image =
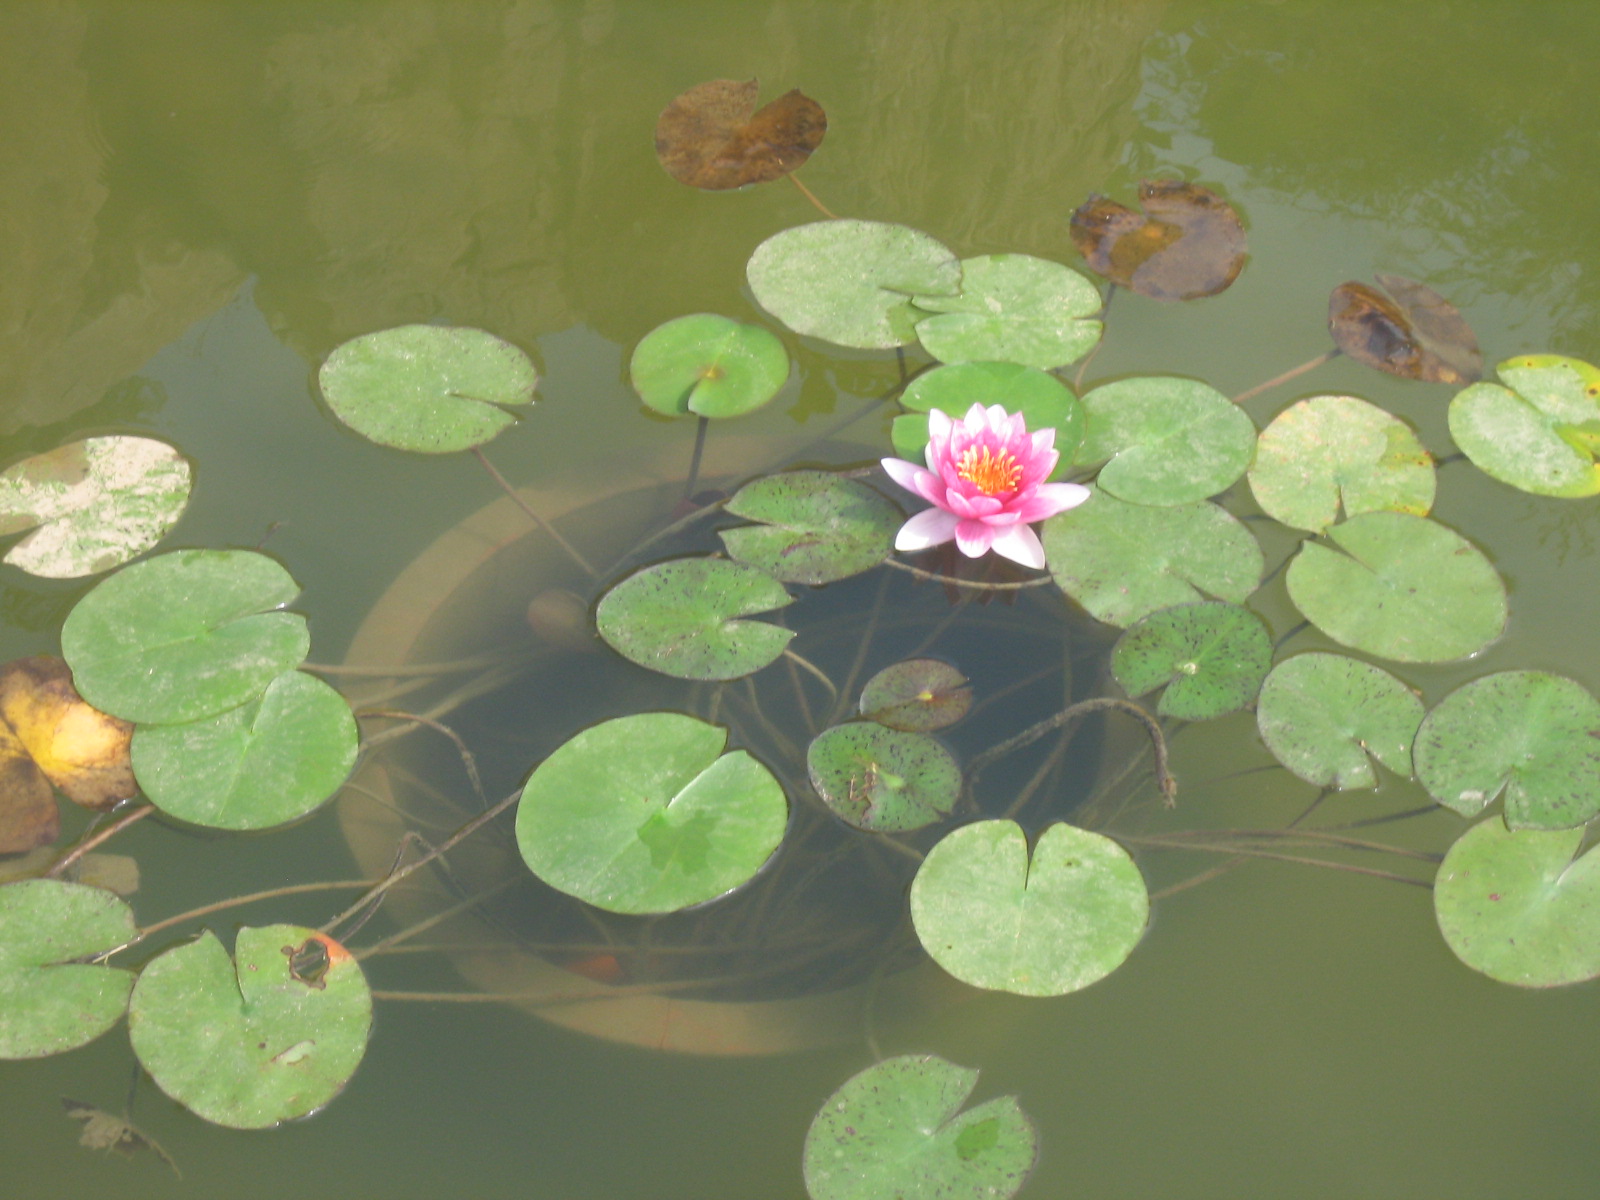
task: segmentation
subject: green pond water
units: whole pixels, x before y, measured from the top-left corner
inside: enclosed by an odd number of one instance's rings
[[[1130,200],[1140,178],[1182,176],[1218,189],[1246,216],[1252,257],[1230,291],[1184,306],[1119,295],[1090,382],[1136,373],[1190,374],[1232,395],[1324,351],[1329,288],[1385,270],[1425,280],[1462,308],[1491,363],[1524,351],[1600,358],[1600,126],[1590,112],[1600,10],[1581,3],[844,2],[27,3],[0,4],[0,462],[94,432],[147,432],[172,442],[196,464],[192,503],[165,546],[263,546],[302,583],[316,662],[339,662],[368,611],[413,557],[500,494],[470,456],[412,457],[363,442],[319,407],[314,367],[348,337],[412,320],[482,327],[529,350],[543,374],[536,410],[486,451],[512,481],[535,486],[597,543],[638,514],[597,501],[682,478],[694,425],[645,417],[624,376],[632,345],[664,319],[698,310],[762,320],[743,287],[744,260],[764,237],[817,215],[787,182],[719,195],[677,185],[657,165],[650,135],[663,104],[702,79],[760,77],[765,97],[799,86],[827,108],[831,131],[803,179],[837,213],[911,224],[966,255],[1018,250],[1078,265],[1066,220],[1092,191]],[[888,1009],[843,1039],[779,1055],[704,1056],[604,1040],[499,1004],[379,1003],[365,1063],[322,1114],[264,1133],[210,1127],[142,1083],[132,1115],[183,1170],[80,1150],[59,1096],[120,1110],[134,1069],[124,1026],[68,1056],[0,1065],[0,1193],[9,1197],[330,1195],[697,1199],[802,1197],[801,1142],[822,1100],[881,1053],[931,1052],[982,1071],[976,1098],[1014,1093],[1037,1124],[1042,1154],[1023,1196],[1593,1196],[1600,1167],[1600,995],[1592,984],[1540,993],[1498,985],[1460,965],[1439,937],[1426,889],[1290,863],[1258,861],[1157,901],[1147,936],[1124,966],[1086,991],[1049,1001],[980,993],[928,977],[923,1003]],[[1600,569],[1596,502],[1529,497],[1458,463],[1442,468],[1435,516],[1480,544],[1509,584],[1509,631],[1476,661],[1398,670],[1432,702],[1465,680],[1512,667],[1560,671],[1600,691],[1593,614]],[[110,847],[140,859],[142,920],[280,883],[352,877],[357,871],[332,807],[289,831],[241,838],[137,825]],[[859,464],[888,451],[888,414],[845,420],[898,378],[894,357],[797,346],[798,375],[768,409],[711,431],[717,462]],[[496,796],[583,723],[673,699],[599,656],[558,661],[462,713],[461,736],[481,746]],[[1179,737],[1180,810],[1168,818],[1135,786],[1102,810],[1114,829],[1282,827],[1317,795],[1271,762],[1242,714]],[[1258,425],[1306,394],[1357,394],[1402,416],[1443,457],[1450,388],[1394,379],[1342,359],[1249,403]],[[2,659],[57,650],[59,623],[88,584],[43,582],[0,567]],[[1028,601],[983,607],[939,651],[991,686],[1030,667]],[[1380,790],[1329,797],[1315,815],[1330,826],[1426,803],[1422,790],[1389,777]],[[372,963],[375,987],[444,990],[468,987],[441,955]],[[343,892],[213,918],[226,942],[238,922],[326,921]],[[968,755],[1051,711],[1050,696],[1027,693],[955,746]],[[1374,831],[1392,843],[1442,851],[1466,824],[1445,811]],[[1152,891],[1184,880],[1220,859],[1140,851]],[[1299,620],[1278,579],[1252,602],[1281,637]],[[513,616],[534,592],[573,581],[552,557],[548,580],[510,571]],[[907,587],[904,624],[938,621],[943,593]],[[1076,747],[1113,765],[1128,747],[1109,727]],[[1262,536],[1271,565],[1292,548],[1282,533]],[[819,595],[816,620],[849,623]]]

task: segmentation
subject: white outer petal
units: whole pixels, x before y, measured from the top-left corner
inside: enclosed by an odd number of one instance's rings
[[[915,514],[898,531],[894,545],[897,551],[916,551],[945,543],[954,538],[958,518],[953,514],[934,506]]]
[[[1040,569],[1045,568],[1045,559],[1041,542],[1030,526],[1020,523],[1003,530],[997,530],[991,545],[993,551],[1026,567]]]

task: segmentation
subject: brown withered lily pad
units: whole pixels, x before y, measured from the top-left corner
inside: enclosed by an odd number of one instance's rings
[[[1124,288],[1158,300],[1184,300],[1217,294],[1232,284],[1242,268],[1246,253],[1246,235],[1238,214],[1231,205],[1209,189],[1179,180],[1159,180],[1140,183],[1140,214],[1102,195],[1093,195],[1072,214],[1070,237],[1092,270]]]
[[[128,753],[133,725],[93,709],[76,693],[67,664],[57,657],[44,655],[12,661],[0,669],[0,853],[22,853],[55,840],[60,827],[52,785],[76,803],[94,809],[107,809],[137,793]]]
[[[1481,376],[1482,357],[1474,333],[1458,310],[1435,291],[1418,282],[1398,275],[1379,273],[1375,276],[1382,291],[1360,282],[1347,282],[1336,287],[1330,295],[1329,328],[1338,350],[1364,364],[1403,378],[1462,385],[1477,381]]]
[[[794,89],[756,111],[757,80],[744,81],[714,80],[694,86],[675,98],[661,113],[655,131],[656,152],[665,170],[678,181],[701,189],[725,190],[779,178],[801,166],[822,141],[828,125],[822,106]]]

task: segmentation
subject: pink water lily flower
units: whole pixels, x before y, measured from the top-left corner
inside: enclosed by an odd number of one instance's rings
[[[1028,434],[1022,414],[1008,414],[1003,407],[975,404],[958,423],[937,409],[930,411],[926,470],[909,461],[886,457],[881,464],[895,482],[936,506],[913,515],[898,532],[894,547],[900,551],[920,550],[953,540],[967,557],[978,557],[990,550],[1035,570],[1046,566],[1042,545],[1030,525],[1080,504],[1090,496],[1089,489],[1078,484],[1045,482],[1060,457],[1053,447],[1054,428]]]

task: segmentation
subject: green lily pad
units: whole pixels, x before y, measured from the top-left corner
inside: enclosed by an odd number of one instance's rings
[[[215,715],[257,696],[277,675],[298,665],[309,651],[309,639],[304,616],[275,610],[297,597],[300,588],[278,562],[254,551],[182,549],[131,565],[97,585],[72,610],[62,628],[61,647],[80,695],[98,709],[137,723],[177,724]]]
[[[1326,395],[1300,401],[1279,414],[1260,436],[1249,480],[1255,498],[1267,514],[1290,527],[1321,532],[1341,516],[1387,510],[1426,516],[1433,504],[1436,479],[1431,458],[1408,425],[1388,413],[1354,396]]]
[[[1600,976],[1600,851],[1592,850],[1574,859],[1585,837],[1582,830],[1512,832],[1496,817],[1473,826],[1449,850],[1439,868],[1433,890],[1436,917],[1447,945],[1466,965],[1502,983],[1528,987],[1551,987],[1581,982]]]
[[[1166,685],[1157,709],[1161,715],[1183,720],[1208,720],[1242,709],[1253,701],[1272,662],[1272,640],[1264,623],[1253,613],[1237,605],[1213,600],[1163,609],[1145,617],[1126,630],[1113,649],[1110,669],[1129,696],[1139,696]]]
[[[784,835],[788,809],[784,792],[768,770],[744,751],[724,753],[726,730],[684,715],[660,712],[616,718],[589,728],[566,742],[539,765],[522,791],[515,834],[524,862],[545,883],[598,907],[621,913],[667,913],[714,899],[750,880],[768,859]]]
[[[859,722],[829,728],[812,741],[807,752],[808,772],[813,788],[828,807],[843,820],[858,828],[881,832],[902,832],[921,828],[948,815],[960,797],[962,772],[947,749],[925,733],[896,731],[874,722]]]
[[[366,334],[343,343],[332,352],[318,374],[323,395],[334,415],[359,434],[378,444],[415,452],[444,453],[472,448],[487,442],[516,421],[504,406],[517,407],[531,404],[538,373],[528,356],[516,347],[483,330],[429,325],[407,325]]]
[[[1054,446],[1061,458],[1049,478],[1056,481],[1065,476],[1083,436],[1085,421],[1084,409],[1068,387],[1056,377],[1034,367],[998,362],[968,362],[937,367],[913,379],[901,396],[901,404],[912,412],[895,417],[892,426],[892,440],[897,457],[922,463],[929,438],[926,418],[920,415],[937,408],[956,420],[962,419],[974,403],[1001,406],[1011,413],[1022,413],[1027,429],[1033,433],[1050,427],[1056,430]]]
[[[596,607],[597,630],[610,646],[635,663],[678,678],[720,680],[738,678],[766,666],[780,656],[795,632],[767,623],[734,619],[788,605],[793,599],[777,580],[753,567],[718,559],[675,559],[639,570],[610,589]]]
[[[747,279],[757,302],[792,331],[847,347],[884,350],[916,341],[915,322],[922,314],[913,308],[911,296],[954,295],[961,286],[961,267],[955,255],[931,236],[906,226],[866,220],[840,219],[813,223],[783,230],[759,244],[747,263]]]
[[[1476,466],[1496,479],[1527,492],[1562,497],[1580,497],[1600,493],[1600,466],[1594,459],[1600,447],[1600,369],[1582,361],[1555,355],[1521,356],[1501,363],[1496,370],[1506,386],[1481,381],[1464,389],[1453,398],[1448,413],[1450,433],[1458,446]]]
[[[192,476],[187,460],[167,443],[143,437],[110,436],[84,439],[26,459],[0,474],[0,535],[33,529],[6,554],[4,561],[34,575],[51,578],[74,578],[112,570],[154,546],[177,523],[187,503]]]
[[[1143,934],[1148,918],[1148,891],[1136,865],[1121,845],[1102,835],[1059,822],[1047,827],[1030,854],[1023,830],[1010,820],[989,820],[966,825],[949,834],[929,851],[912,884],[910,902],[914,927],[926,951],[951,975],[974,986],[1036,996],[1062,995],[1086,987],[1109,974],[1127,958]]]
[[[1006,1200],[1023,1186],[1037,1158],[1037,1138],[1032,1124],[1013,1096],[999,1097],[962,1112],[961,1107],[972,1092],[979,1073],[933,1055],[911,1055],[882,1060],[851,1078],[822,1104],[807,1134],[803,1157],[804,1182],[811,1200],[884,1200],[889,1197],[965,1200]]]
[[[131,742],[134,772],[147,798],[166,814],[205,827],[239,830],[268,828],[301,818],[327,800],[342,784],[354,763],[359,737],[351,707],[337,691],[320,680],[299,671],[287,671],[272,681],[261,695],[213,717],[177,725],[140,725]]]
[[[905,517],[894,504],[869,486],[827,471],[794,471],[760,478],[742,487],[725,505],[728,512],[763,524],[719,531],[730,556],[783,581],[816,585],[842,579],[873,568],[892,554],[895,535]]]
[[[1134,377],[1107,384],[1088,392],[1081,400],[1087,415],[1086,433],[1073,461],[1082,466],[1104,463],[1095,480],[1101,489],[1124,500],[1147,505],[1171,506],[1203,500],[1224,490],[1247,471],[1255,451],[1256,429],[1249,416],[1215,389],[1200,381],[1169,377]]]
[[[234,962],[212,932],[163,952],[142,970],[129,1003],[129,1030],[133,1048],[142,1066],[167,1095],[208,1121],[233,1128],[260,1129],[309,1114],[329,1102],[343,1087],[364,1056],[371,1023],[371,996],[360,966],[343,946],[313,930],[290,924],[239,929]]]
[[[1077,361],[1094,347],[1104,327],[1097,317],[1104,305],[1098,289],[1085,277],[1062,264],[1024,254],[993,254],[961,260],[961,286],[957,295],[918,295],[913,302],[919,309],[936,314],[922,319],[916,326],[917,337],[932,356],[944,363],[984,361],[1017,363],[1045,370]]]
[[[129,942],[136,932],[132,911],[117,895],[99,888],[49,879],[29,879],[0,886],[0,1059],[34,1058],[66,1051],[93,1041],[118,1021],[126,1009],[134,978],[130,972],[78,961]]]
[[[1240,603],[1256,589],[1265,563],[1260,546],[1246,527],[1219,507],[1208,502],[1170,507],[1155,507],[1125,502],[1096,488],[1088,501],[1043,523],[1042,538],[1049,567],[1058,586],[1099,620],[1122,627],[1162,608],[1193,602],[1209,596]]]
[[[1504,791],[1504,824],[1513,829],[1566,829],[1584,824],[1600,812],[1600,703],[1577,681],[1545,672],[1525,670],[1502,672],[1477,679],[1453,691],[1428,713],[1417,735],[1414,751],[1418,778],[1434,800],[1466,816],[1474,816]]]
[[[1439,662],[1462,658],[1482,650],[1501,635],[1508,615],[1504,584],[1480,550],[1454,532],[1425,518],[1394,512],[1370,512],[1333,526],[1326,532],[1339,549],[1307,541],[1289,566],[1286,583],[1292,601],[1312,623],[1337,642],[1383,657],[1405,662]]]
[[[964,716],[972,704],[972,692],[965,677],[952,666],[939,660],[922,658],[901,661],[879,671],[863,686],[858,708],[862,716],[893,729],[926,732],[952,725]]]
[[[1382,668],[1342,655],[1316,652],[1299,654],[1278,664],[1264,682],[1257,703],[1258,730],[1269,751],[1293,774],[1315,785],[1343,790],[1378,786],[1372,758],[1406,779],[1413,774],[1412,744],[1424,714],[1424,705],[1412,688]]]
[[[743,415],[769,402],[787,381],[791,367],[783,343],[769,330],[713,314],[696,314],[669,320],[646,335],[635,348],[630,365],[630,382],[647,406],[670,417],[691,414],[711,418],[727,418]]]

